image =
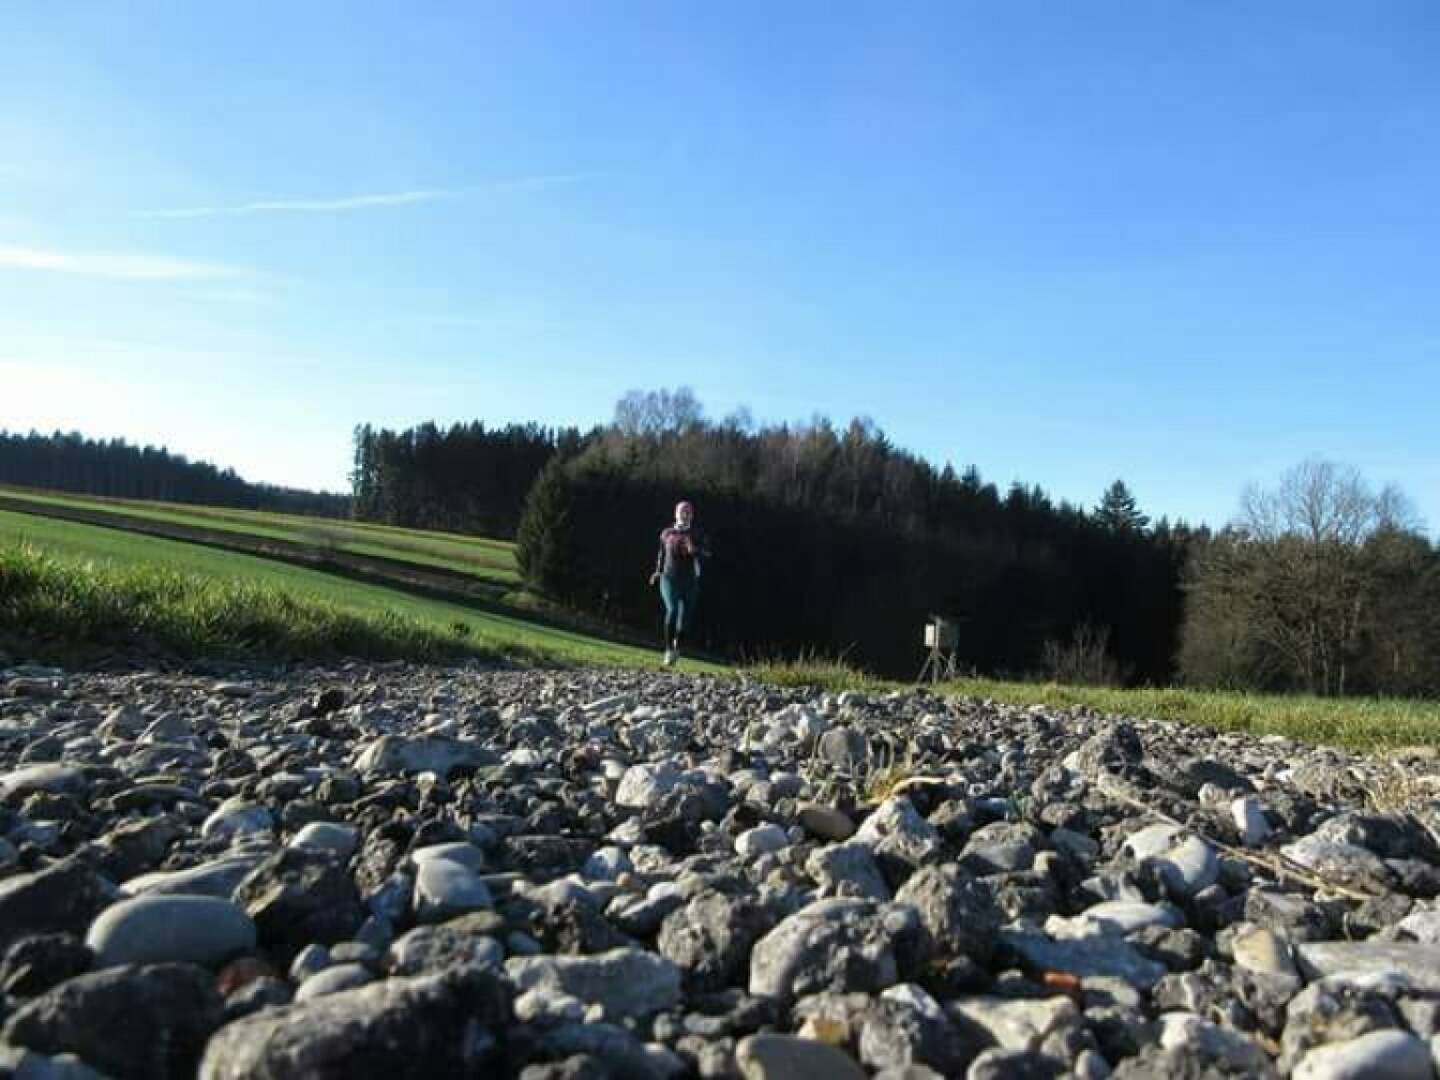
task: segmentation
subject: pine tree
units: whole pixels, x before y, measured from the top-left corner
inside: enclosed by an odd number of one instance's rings
[[[516,561],[523,580],[538,593],[562,600],[569,600],[575,583],[570,578],[574,563],[571,554],[564,549],[573,538],[570,529],[570,513],[572,490],[564,464],[553,459],[541,472],[527,496],[516,534]]]
[[[1105,492],[1093,515],[1095,521],[1103,529],[1112,533],[1142,533],[1148,526],[1150,519],[1139,511],[1133,495],[1121,479],[1117,479]]]

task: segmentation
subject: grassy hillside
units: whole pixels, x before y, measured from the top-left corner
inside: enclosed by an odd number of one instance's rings
[[[465,656],[506,657],[525,662],[655,666],[657,653],[533,620],[517,607],[512,612],[425,596],[251,555],[44,516],[46,505],[112,514],[120,527],[125,517],[207,527],[316,545],[347,544],[350,550],[475,574],[514,583],[513,550],[504,542],[284,515],[36,493],[0,487],[0,496],[26,500],[37,513],[0,512],[0,646],[54,656],[145,646],[178,656],[294,658],[340,655],[418,659]],[[1376,751],[1440,747],[1440,703],[1206,692],[1178,689],[1125,690],[963,679],[935,688],[944,694],[1023,704],[1089,707],[1103,712],[1158,718],[1256,734],[1276,734]],[[797,663],[777,661],[752,664],[747,673],[763,681],[885,693],[905,685],[876,679],[841,663],[810,656]],[[723,670],[687,659],[687,670]]]
[[[127,637],[185,655],[200,656],[211,650],[237,655],[322,655],[328,653],[424,658],[446,655],[506,655],[529,660],[646,666],[656,663],[656,653],[453,602],[430,599],[261,558],[92,525],[0,511],[0,606],[0,622],[14,639],[20,632],[52,654],[67,647],[122,648]]]
[[[51,508],[76,509],[98,514],[212,530],[224,534],[280,540],[318,548],[368,555],[459,572],[501,585],[516,586],[519,582],[512,544],[499,540],[312,517],[50,492],[0,485],[0,497],[21,502],[40,514]]]

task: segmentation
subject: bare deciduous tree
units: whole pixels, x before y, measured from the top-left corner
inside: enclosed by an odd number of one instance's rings
[[[1234,526],[1195,553],[1187,583],[1188,601],[1181,656],[1182,671],[1194,681],[1233,685],[1272,682],[1322,694],[1343,694],[1352,688],[1355,666],[1362,658],[1381,592],[1374,539],[1384,533],[1412,530],[1414,516],[1405,497],[1393,487],[1376,493],[1353,467],[1312,459],[1287,471],[1275,489],[1248,488]]]

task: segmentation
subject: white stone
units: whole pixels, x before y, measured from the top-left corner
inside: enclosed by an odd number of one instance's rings
[[[945,1020],[944,1010],[930,994],[917,984],[911,983],[904,983],[882,990],[880,998],[901,1002],[923,1015],[939,1020]]]
[[[484,853],[476,846],[467,842],[458,841],[438,843],[422,846],[411,853],[411,859],[417,865],[432,859],[445,859],[463,866],[477,873],[484,872],[486,865]]]
[[[785,830],[775,824],[767,823],[744,831],[735,840],[735,851],[743,858],[752,859],[764,854],[777,851],[789,845],[789,840]]]
[[[539,1021],[548,1022],[580,1022],[584,1019],[586,1008],[584,1002],[568,994],[536,987],[521,994],[515,999],[515,1013],[518,1020],[523,1023]]]
[[[1182,827],[1166,824],[1155,824],[1141,829],[1127,838],[1123,845],[1137,862],[1142,862],[1146,859],[1162,855],[1170,850],[1184,831]]]
[[[1233,801],[1230,805],[1232,819],[1241,835],[1243,845],[1247,847],[1256,847],[1263,843],[1272,832],[1264,815],[1261,803],[1255,796],[1244,796]]]
[[[1434,945],[1440,945],[1440,911],[1430,910],[1413,911],[1399,922],[1398,929],[1412,936],[1418,943]]]
[[[212,896],[228,899],[236,887],[265,857],[264,851],[232,854],[182,870],[150,873],[124,881],[122,891],[131,895],[154,894]]]
[[[382,735],[363,748],[354,760],[354,768],[361,773],[371,773],[416,775],[428,772],[444,777],[456,769],[480,767],[497,763],[497,756],[478,743],[432,733],[416,736]]]
[[[473,871],[459,863],[443,858],[432,858],[419,862],[415,882],[413,902],[417,921],[424,923],[440,922],[457,915],[492,907],[493,901],[487,886]]]
[[[273,817],[268,809],[262,805],[249,802],[238,796],[225,801],[206,819],[201,828],[201,835],[206,838],[217,837],[233,839],[247,833],[270,833],[273,829]]]
[[[681,970],[667,959],[639,948],[620,948],[585,956],[553,955],[509,958],[505,965],[507,974],[521,992],[537,989],[564,993],[587,1003],[602,1006],[606,1017],[612,1020],[645,1015],[671,1007],[681,999]]]
[[[1125,935],[1150,926],[1177,928],[1183,925],[1183,915],[1173,907],[1123,901],[1108,901],[1094,905],[1077,915],[1069,917],[1049,916],[1044,925],[1046,933],[1057,939],[1090,937],[1111,934]]]
[[[657,802],[677,786],[683,774],[673,763],[667,761],[654,764],[642,764],[631,766],[621,778],[615,797],[616,804],[624,807],[643,809]]]
[[[294,1000],[300,1002],[369,984],[375,980],[375,975],[360,963],[347,963],[328,967],[312,975],[304,980],[295,993]]]
[[[90,788],[89,781],[82,769],[68,765],[56,763],[43,763],[22,767],[0,777],[0,802],[16,799],[36,792],[79,794]]]
[[[1219,863],[1215,851],[1206,841],[1176,826],[1161,824],[1145,827],[1126,839],[1124,846],[1140,864],[1153,863],[1171,896],[1178,900],[1188,899],[1218,881]]]
[[[1435,1072],[1429,1045],[1413,1034],[1393,1029],[1372,1032],[1347,1041],[1319,1046],[1305,1054],[1291,1074],[1292,1080],[1418,1080],[1433,1080]]]
[[[1221,1027],[1190,1012],[1173,1012],[1160,1015],[1162,1026],[1160,1042],[1166,1050],[1193,1046],[1205,1058],[1219,1062],[1227,1069],[1245,1074],[1256,1074],[1269,1071],[1271,1063],[1263,1048],[1240,1033]]]
[[[1415,943],[1333,941],[1300,943],[1294,947],[1302,974],[1311,978],[1341,974],[1380,974],[1395,973],[1434,983],[1440,970],[1440,947]]]
[[[1001,1048],[1007,1050],[1032,1050],[1038,1048],[1049,1034],[1059,1028],[1077,1023],[1081,1014],[1070,997],[1056,995],[1047,998],[1027,999],[1014,999],[990,996],[962,997],[947,1004],[948,1011],[986,1030]]]
[[[289,847],[307,847],[335,852],[341,859],[348,859],[354,852],[358,844],[358,833],[355,827],[350,825],[330,822],[311,822],[300,829],[289,841]]]
[[[97,967],[175,962],[214,966],[232,957],[254,952],[257,941],[256,928],[248,915],[230,900],[207,896],[149,895],[124,900],[105,909],[90,926],[85,940],[96,956]]]

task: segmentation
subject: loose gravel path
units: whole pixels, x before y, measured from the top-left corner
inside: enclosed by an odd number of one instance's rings
[[[944,701],[925,694],[832,695],[682,674],[369,665],[210,677],[152,672],[111,674],[0,666],[0,1077],[522,1077],[528,1080],[708,1077],[1362,1077],[1434,1078],[1440,1047],[1440,769],[1428,759],[1384,763],[1276,738],[1253,738],[1083,712]]]

